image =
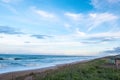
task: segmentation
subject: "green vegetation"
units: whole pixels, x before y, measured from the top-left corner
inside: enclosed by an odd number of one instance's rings
[[[84,63],[69,64],[58,68],[59,69],[51,70],[47,70],[47,71],[35,74],[33,73],[29,75],[32,76],[33,78],[33,80],[120,80],[120,70],[115,68],[115,66],[112,66],[108,64],[108,59],[106,58],[101,58],[103,59],[98,59]],[[18,77],[17,80],[19,80]]]

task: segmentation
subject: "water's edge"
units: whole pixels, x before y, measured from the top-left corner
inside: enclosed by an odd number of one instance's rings
[[[51,55],[53,56],[49,55],[8,55],[10,54],[6,55],[7,54],[3,55],[3,54],[1,55],[0,53],[0,74],[5,73],[19,71],[29,70],[38,69],[44,68],[52,66],[54,66],[62,64],[71,63],[79,61],[89,60],[97,58],[94,56],[95,57],[91,56],[57,56]]]

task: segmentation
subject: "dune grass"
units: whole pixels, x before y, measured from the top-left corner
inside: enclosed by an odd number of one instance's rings
[[[101,58],[103,59],[98,59],[94,60],[84,63],[69,64],[58,68],[59,69],[51,70],[53,69],[49,70],[48,70],[44,72],[38,73],[36,74],[32,73],[28,76],[32,76],[33,80],[120,80],[120,70],[115,68],[116,67],[106,67],[107,62],[108,64],[108,59],[106,58]],[[19,80],[18,78],[15,80]]]

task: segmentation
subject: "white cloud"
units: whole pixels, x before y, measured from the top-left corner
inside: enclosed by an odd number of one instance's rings
[[[40,17],[48,19],[47,18],[53,19],[56,18],[55,14],[54,14],[50,12],[44,11],[45,10],[36,9],[36,7],[32,7],[32,11],[40,16]]]
[[[70,29],[71,25],[67,23],[64,23],[64,27],[67,29]]]
[[[96,8],[100,8],[100,5],[104,3],[99,3],[99,0],[91,0],[91,4]],[[101,5],[101,7],[102,7],[102,6]]]
[[[118,4],[120,4],[120,0],[91,0],[91,5],[93,5],[93,7],[101,11],[108,11],[114,13],[119,13],[120,9],[119,10],[120,5]]]
[[[68,39],[65,40],[65,36],[63,41],[63,39],[58,39],[58,37],[55,37],[55,39],[51,40],[46,39],[42,40],[44,39],[38,40],[40,39],[33,38],[28,35],[22,35],[18,37],[17,35],[7,35],[3,34],[3,36],[1,33],[2,38],[0,40],[0,52],[9,53],[20,53],[18,52],[23,53],[38,53],[53,54],[51,53],[56,54],[67,54],[72,55],[73,53],[75,54],[79,54],[74,52],[78,52],[81,53],[78,51],[76,51],[72,48],[82,46],[83,44],[79,42],[72,41]],[[25,41],[29,41],[31,43],[25,43]],[[62,38],[62,37],[63,36],[59,37]],[[67,36],[66,37],[67,39]],[[69,50],[70,49],[72,50]]]
[[[97,14],[91,13],[88,15],[93,18],[96,18],[97,16]]]
[[[119,3],[120,1],[120,0],[108,0],[108,2],[112,4],[113,3]]]
[[[101,33],[93,34],[89,35],[89,37],[111,37],[116,38],[120,38],[120,32],[103,32],[105,33]]]
[[[7,3],[11,2],[12,1],[14,0],[2,0],[2,2]]]
[[[85,27],[88,28],[87,31],[90,31],[97,27],[103,27],[101,25],[105,23],[111,24],[117,21],[119,18],[118,16],[111,13],[106,13],[108,12],[104,13],[94,13],[84,14],[78,13],[80,14],[70,13],[65,13],[66,17],[67,17],[72,21],[69,23],[73,23],[73,24],[81,27]],[[113,27],[115,25],[114,23]]]
[[[34,11],[42,17],[49,18],[54,18],[55,16],[53,14],[40,10],[39,10]]]
[[[99,20],[106,21],[116,20],[118,17],[113,14],[109,13],[90,13],[89,15],[93,20],[94,18]]]
[[[103,32],[99,33],[89,34],[82,32],[79,31],[79,29],[76,29],[76,33],[73,35],[70,36],[76,36],[76,37],[85,39],[88,38],[93,38],[93,37],[97,38],[106,37],[107,39],[112,38],[120,39],[120,31],[114,32]]]
[[[85,37],[86,35],[86,33],[80,31],[79,28],[76,28],[76,36],[82,37],[80,36]]]
[[[2,2],[7,4],[12,3],[17,3],[23,0],[1,0]]]
[[[97,49],[96,51],[96,47],[93,46],[91,49],[90,46],[86,44],[82,43],[81,44],[81,39],[84,39],[94,37],[111,37],[120,38],[120,32],[110,32],[94,34],[89,34],[82,32],[77,28],[76,27],[76,32],[74,34],[68,35],[57,35],[52,38],[48,39],[49,38],[45,39],[38,39],[31,37],[28,35],[22,35],[18,37],[17,35],[7,35],[3,34],[3,36],[1,33],[2,38],[0,40],[0,52],[17,53],[15,52],[28,53],[37,53],[50,54],[54,53],[52,54],[73,55],[94,55],[98,54],[99,51],[102,51],[103,48],[100,48],[100,46],[97,47]],[[28,41],[31,43],[26,43],[24,42]],[[79,39],[78,41],[75,39]],[[97,45],[99,44],[94,44]],[[87,52],[86,50],[87,48]]]
[[[15,14],[18,14],[18,12],[15,8],[10,5],[6,4],[2,4],[1,2],[0,6],[1,5],[6,8],[10,11]]]
[[[81,20],[79,19],[83,18],[83,15],[81,14],[77,14],[68,12],[67,11],[64,15],[71,19],[75,20],[76,21]]]
[[[118,19],[118,17],[112,14],[108,13],[91,13],[89,14],[90,18],[89,16],[88,19],[90,22],[88,22],[89,27],[88,30],[89,31],[91,31],[93,29],[106,22],[109,22],[110,23]]]

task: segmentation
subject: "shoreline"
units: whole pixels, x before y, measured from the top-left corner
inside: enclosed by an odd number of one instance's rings
[[[35,69],[26,70],[18,71],[9,72],[5,73],[1,73],[0,76],[0,80],[9,80],[14,79],[14,78],[23,76],[28,75],[33,73],[38,74],[36,73],[44,72],[48,70],[52,70],[53,68],[53,70],[58,69],[61,67],[63,67],[69,65],[79,64],[88,62],[92,60],[94,59],[92,59],[90,60],[76,61],[74,62],[61,64],[57,64],[57,65],[43,68]]]

